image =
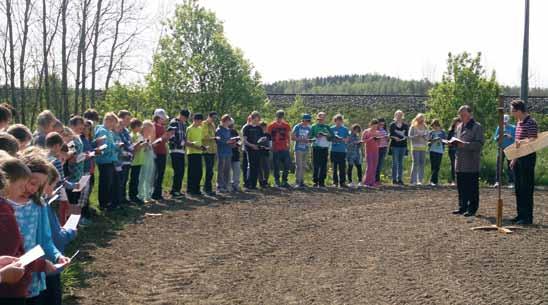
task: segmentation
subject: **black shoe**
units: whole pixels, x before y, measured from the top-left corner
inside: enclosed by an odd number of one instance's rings
[[[348,185],[345,183],[341,183],[340,186],[340,188],[348,188]]]
[[[174,198],[178,198],[183,197],[185,196],[180,192],[176,191],[172,191],[171,193],[170,191],[170,195]]]
[[[517,216],[513,218],[510,220],[513,222],[517,222],[521,219]]]
[[[143,205],[144,203],[145,202],[140,199],[136,197],[135,198],[131,198],[131,202],[132,202],[138,205]]]
[[[291,187],[289,183],[287,182],[283,182],[281,186],[284,188],[290,188]]]
[[[465,214],[465,211],[459,210],[454,210],[452,213],[452,214],[459,215]]]
[[[515,223],[518,225],[531,225],[532,223],[532,221],[520,219],[521,220],[519,220]]]
[[[198,191],[199,192],[187,192],[187,194],[194,196],[201,196],[203,195],[202,192]]]
[[[318,188],[319,186],[319,184],[318,183],[314,183],[313,186],[314,188]]]
[[[472,217],[476,215],[474,214],[476,213],[466,212],[462,215],[465,217]]]
[[[398,180],[398,184],[402,186],[405,186],[405,183],[404,182],[400,180],[399,182]]]
[[[205,194],[212,197],[215,196],[216,196],[216,192],[214,191],[204,191]]]
[[[394,185],[399,185],[399,182],[395,180],[393,180],[392,183]]]

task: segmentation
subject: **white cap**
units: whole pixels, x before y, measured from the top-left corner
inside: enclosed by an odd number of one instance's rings
[[[153,117],[159,117],[165,120],[169,119],[169,118],[165,110],[160,108],[156,109],[155,109]]]
[[[504,122],[504,123],[508,123],[510,119],[510,116],[508,114],[504,114],[503,118]]]

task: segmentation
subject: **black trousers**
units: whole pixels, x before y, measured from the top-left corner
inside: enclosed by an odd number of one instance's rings
[[[139,178],[141,167],[140,165],[137,166],[131,166],[130,176],[129,187],[129,197],[132,201],[133,200],[137,199],[138,192]]]
[[[468,212],[474,215],[479,207],[479,172],[471,173],[461,173],[457,172],[457,185],[459,201],[459,210],[462,212]]]
[[[173,181],[171,191],[172,193],[177,192],[181,192],[183,179],[184,178],[185,160],[185,154],[181,153],[171,153],[171,161],[174,172],[173,175]]]
[[[207,153],[209,154],[203,154],[203,158],[205,166],[205,173],[204,190],[207,192],[212,192],[213,188],[212,187],[212,182],[214,171],[215,158],[215,154],[211,154]]]
[[[0,304],[5,305],[24,305],[28,304],[26,298],[0,298]]]
[[[361,183],[363,178],[363,173],[362,164],[355,163],[351,162],[349,162],[348,165],[347,176],[348,174],[348,180],[351,184],[353,180],[352,175],[354,165],[356,168],[358,180],[358,183]]]
[[[105,209],[109,207],[109,203],[113,208],[119,204],[118,200],[119,186],[119,178],[118,174],[115,170],[114,164],[111,163],[107,164],[98,164],[99,172],[99,184],[98,189],[99,205],[101,209]]]
[[[346,153],[344,152],[331,152],[331,156],[330,154],[332,164],[333,172],[333,183],[336,185],[341,185],[346,183]]]
[[[202,179],[202,154],[188,154],[187,181],[187,192],[191,194],[196,194],[200,193],[200,183]]]
[[[456,180],[456,172],[455,168],[456,156],[456,150],[451,150],[451,148],[448,152],[449,157],[450,159],[451,175],[449,181],[451,183],[455,182]]]
[[[62,292],[61,275],[57,273],[56,275],[46,276],[46,290],[40,294],[42,299],[43,304],[54,305],[62,305]]]
[[[261,156],[262,152],[258,150],[249,150],[248,152],[247,150],[248,162],[249,166],[248,167],[248,183],[247,187],[252,189],[257,187],[257,184],[259,172]]]
[[[154,188],[152,196],[154,200],[154,198],[158,198],[162,196],[162,186],[165,173],[166,163],[166,155],[156,155],[155,162],[155,169],[156,167],[155,173]]]
[[[290,169],[291,163],[290,152],[288,150],[273,152],[273,165],[274,177],[276,184],[280,184],[280,166],[281,164],[282,176],[282,182],[287,184],[288,180],[288,174]]]
[[[441,165],[443,154],[438,153],[434,152],[430,152],[431,173],[431,183],[438,184],[439,178],[439,173]]]
[[[517,159],[514,167],[515,183],[516,206],[517,210],[517,218],[524,221],[531,222],[533,221],[534,191],[535,177],[536,154],[534,153]]]
[[[261,187],[265,187],[269,185],[268,181],[270,176],[270,157],[269,152],[261,151],[259,161],[258,180]]]
[[[120,189],[119,193],[121,202],[123,202],[127,201],[126,193],[127,187],[127,185],[129,177],[131,165],[127,164],[122,166],[122,170],[123,171],[119,172],[120,178]]]
[[[325,186],[325,180],[327,173],[328,152],[328,148],[313,147],[313,180],[314,184],[317,184],[321,186]]]
[[[244,187],[248,187],[248,165],[249,167],[248,160],[248,156],[246,151],[244,151],[243,150],[242,155],[241,167],[243,180],[244,184]]]

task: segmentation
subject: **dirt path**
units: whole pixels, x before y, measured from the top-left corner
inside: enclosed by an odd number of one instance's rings
[[[85,270],[90,277],[85,288],[76,291],[77,304],[513,304],[548,304],[548,192],[536,192],[535,225],[512,235],[470,231],[471,227],[488,223],[493,219],[482,216],[472,219],[451,215],[450,211],[455,207],[456,191],[452,189],[413,189],[387,188],[380,191],[274,192],[242,195],[226,204],[217,201],[203,206],[196,202],[174,203],[153,208],[150,212],[160,212],[162,216],[143,216],[125,228],[106,246],[87,253],[90,261]],[[480,215],[494,215],[496,192],[483,188]],[[505,191],[505,218],[514,217],[514,200],[510,191]]]

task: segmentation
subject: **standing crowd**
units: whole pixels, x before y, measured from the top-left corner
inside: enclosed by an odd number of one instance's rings
[[[434,119],[427,125],[425,115],[418,113],[408,125],[401,110],[396,111],[389,125],[381,118],[371,120],[366,128],[356,124],[347,127],[341,114],[334,115],[330,125],[325,112],[317,112],[314,123],[312,115],[303,113],[301,122],[292,127],[286,120],[284,110],[277,111],[274,121],[266,124],[258,111],[252,112],[243,126],[237,129],[230,115],[191,113],[183,108],[173,119],[162,109],[156,109],[151,119],[141,121],[125,110],[105,113],[101,121],[98,113],[92,109],[71,118],[66,126],[47,110],[38,115],[34,134],[22,124],[11,125],[13,110],[6,104],[0,106],[0,235],[0,304],[61,304],[61,289],[60,271],[71,260],[63,254],[65,246],[76,237],[76,230],[62,227],[71,214],[81,214],[83,225],[90,221],[90,195],[97,179],[99,209],[109,211],[131,204],[142,204],[163,200],[167,192],[173,198],[182,198],[183,181],[186,172],[186,194],[190,196],[215,195],[221,193],[246,191],[269,187],[271,172],[276,188],[306,188],[305,173],[311,157],[313,188],[325,188],[329,164],[331,164],[333,186],[342,188],[355,187],[378,188],[381,184],[384,161],[389,154],[392,159],[392,184],[404,185],[403,169],[405,156],[411,155],[410,184],[417,185],[424,183],[426,160],[429,155],[431,170],[430,185],[435,186],[440,183],[439,173],[446,149],[450,158],[451,172],[449,183],[457,185],[459,204],[455,214],[474,216],[479,206],[479,184],[480,156],[484,141],[483,128],[473,117],[471,107],[462,106],[447,132],[442,129],[442,122]],[[517,223],[532,224],[535,154],[508,162],[508,178],[515,186],[517,202]],[[524,102],[517,100],[512,103],[512,115],[517,119],[517,126],[509,125],[509,116],[505,120],[504,140],[495,139],[502,147],[534,140],[539,132],[536,123],[527,113]],[[37,245],[43,248],[46,256],[23,267],[17,258]],[[162,190],[168,156],[173,170],[173,178],[169,192]],[[295,185],[289,184],[289,173],[295,171]],[[213,180],[215,163],[217,172],[215,188]],[[502,183],[501,177],[497,176],[497,183]]]

